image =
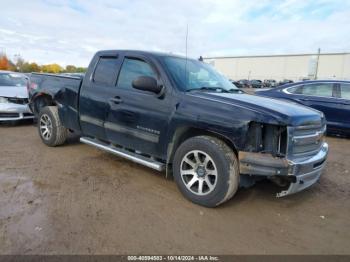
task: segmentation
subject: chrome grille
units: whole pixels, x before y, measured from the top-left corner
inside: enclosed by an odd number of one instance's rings
[[[288,130],[289,134],[288,135],[289,139],[288,144],[288,155],[293,158],[304,158],[315,155],[320,149],[322,145],[323,140],[323,136],[326,130],[326,125],[321,126],[311,125],[309,126],[290,127]]]

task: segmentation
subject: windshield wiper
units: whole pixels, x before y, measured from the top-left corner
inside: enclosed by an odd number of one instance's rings
[[[243,93],[243,91],[238,89],[239,88],[233,88],[235,89],[230,89],[227,91],[232,92]]]
[[[242,91],[238,89],[230,89],[228,90],[221,87],[202,87],[200,88],[194,88],[186,90],[187,92],[196,91],[220,91],[222,93],[227,93],[236,92],[241,93]]]
[[[186,90],[187,92],[194,91],[214,91],[227,92],[229,91],[221,87],[201,87],[199,88],[194,88]]]

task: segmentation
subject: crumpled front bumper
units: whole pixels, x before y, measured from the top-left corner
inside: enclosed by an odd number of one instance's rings
[[[290,160],[283,158],[274,157],[268,154],[255,153],[251,152],[239,152],[240,168],[241,174],[245,174],[270,177],[279,177],[291,181],[287,190],[284,190],[277,194],[277,197],[281,197],[293,194],[303,190],[315,184],[319,179],[326,164],[326,160],[328,153],[328,144],[325,141],[316,155],[306,160]]]
[[[24,105],[12,103],[0,103],[0,121],[13,121],[25,119],[32,119],[35,117],[34,116],[31,112],[28,105]]]
[[[295,182],[290,183],[289,188],[279,193],[277,193],[277,197],[281,197],[293,194],[303,190],[311,186],[317,182],[321,175],[324,168],[325,168],[327,155],[328,155],[328,144],[324,142],[319,152],[313,157],[307,160],[300,162],[295,162],[291,161],[289,166],[291,171],[292,171],[289,175],[295,176]]]

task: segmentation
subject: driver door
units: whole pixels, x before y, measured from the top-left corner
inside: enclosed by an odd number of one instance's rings
[[[105,122],[106,134],[109,141],[116,144],[154,156],[162,157],[165,152],[163,152],[162,141],[166,136],[168,121],[171,114],[171,96],[167,95],[168,89],[162,97],[150,92],[138,90],[132,87],[132,81],[140,76],[149,76],[157,79],[158,83],[162,85],[162,81],[154,66],[145,57],[124,57],[118,78],[116,88],[113,89],[113,94],[109,102],[109,108]]]

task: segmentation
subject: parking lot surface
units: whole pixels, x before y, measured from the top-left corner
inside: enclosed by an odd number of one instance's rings
[[[252,188],[239,190],[235,197],[227,203],[215,209],[204,208],[188,202],[178,191],[174,181],[166,180],[163,174],[149,169],[80,143],[77,138],[72,137],[66,145],[51,149],[41,142],[36,129],[32,124],[25,123],[17,126],[0,125],[0,254],[7,254],[350,254],[350,140],[346,139],[326,137],[330,147],[329,161],[325,173],[314,187],[298,194],[279,199],[274,196],[279,189],[268,182],[261,182]]]

